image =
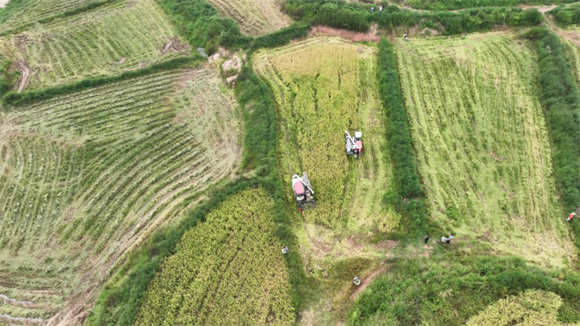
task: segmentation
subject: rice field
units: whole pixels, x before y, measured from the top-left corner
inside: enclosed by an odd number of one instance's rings
[[[238,23],[242,32],[252,36],[259,36],[270,33],[289,26],[291,22],[290,18],[285,15],[279,10],[279,0],[208,0],[209,3],[216,8],[220,16],[232,18]]]
[[[71,10],[73,10],[86,5],[96,0],[53,0],[49,1],[39,0],[10,0],[10,5],[6,7],[6,12],[0,18],[0,33],[17,28],[24,25]]]
[[[303,213],[306,220],[328,226],[347,225],[360,232],[382,224],[385,232],[394,228],[398,222],[395,215],[384,211],[381,206],[381,198],[390,186],[391,165],[385,157],[387,149],[384,128],[384,114],[378,98],[375,74],[376,63],[375,48],[352,44],[337,38],[318,37],[306,40],[283,48],[261,51],[254,56],[255,69],[270,85],[279,107],[279,123],[281,131],[278,141],[281,179],[290,186],[291,175],[306,171],[315,191],[316,209]],[[344,130],[354,131],[359,130],[363,133],[364,150],[362,159],[346,158],[344,146]],[[288,202],[294,203],[292,189],[287,186]]]
[[[283,246],[276,236],[276,226],[273,219],[273,201],[263,189],[258,188],[244,191],[229,198],[207,215],[206,220],[187,232],[181,239],[178,252],[163,263],[160,271],[150,285],[138,315],[135,325],[293,325],[295,317],[291,301],[288,274],[281,250]]]
[[[538,73],[537,60],[524,44],[514,40],[509,34],[473,35],[462,38],[438,39],[416,39],[398,44],[397,59],[405,103],[409,117],[419,169],[431,209],[431,219],[460,236],[477,237],[492,244],[498,250],[522,256],[532,262],[560,267],[566,265],[567,260],[575,251],[570,241],[564,221],[566,216],[559,204],[552,174],[551,152],[543,114],[538,97],[537,81]]]
[[[0,37],[0,51],[13,61],[21,71],[30,76],[26,79],[21,79],[17,87],[18,91],[56,86],[91,77],[119,74],[124,71],[137,69],[180,56],[187,56],[190,52],[186,41],[179,37],[176,30],[169,22],[168,18],[153,0],[144,0],[135,2],[119,1],[81,14],[55,20],[46,24],[37,24],[21,33]]]
[[[56,318],[62,318],[71,300],[92,300],[98,294],[95,290],[109,271],[124,254],[161,224],[177,220],[202,197],[213,184],[229,179],[239,163],[241,153],[239,115],[231,92],[223,90],[216,72],[206,68],[167,71],[90,89],[40,102],[0,115],[0,216],[0,292],[15,301],[0,308],[0,314],[21,317],[45,319],[60,311]],[[16,301],[29,301],[33,304],[24,306]]]

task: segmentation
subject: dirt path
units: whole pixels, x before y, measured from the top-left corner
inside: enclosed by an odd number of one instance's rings
[[[387,266],[383,265],[381,265],[378,269],[374,271],[369,275],[362,280],[362,284],[359,286],[357,288],[350,296],[352,300],[355,300],[372,282],[378,275],[386,271],[387,270]]]
[[[25,61],[20,61],[22,62],[18,63],[17,69],[20,71],[21,75],[18,81],[18,91],[19,93],[23,91],[27,85],[28,82],[30,78],[31,70],[29,66],[27,65]]]

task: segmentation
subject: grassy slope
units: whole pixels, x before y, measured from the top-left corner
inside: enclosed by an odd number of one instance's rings
[[[134,243],[139,241],[158,224],[179,218],[212,184],[229,178],[240,157],[238,115],[231,95],[223,92],[215,72],[207,69],[169,71],[111,84],[40,102],[0,116],[0,205],[2,240],[0,244],[0,259],[2,263],[0,292],[19,301],[32,301],[45,310],[33,309],[25,312],[25,316],[45,318],[68,304],[72,294],[95,295],[90,290],[95,288],[108,270]],[[1,312],[12,315],[19,310],[13,305],[4,305]]]
[[[379,103],[375,75],[376,63],[375,48],[352,44],[339,39],[323,38],[312,38],[289,46],[272,50],[261,51],[254,56],[254,65],[258,74],[268,81],[278,104],[280,131],[278,142],[280,174],[283,181],[290,209],[296,210],[290,184],[291,175],[302,172],[301,167],[307,172],[316,193],[317,209],[304,212],[305,223],[294,213],[300,249],[308,271],[321,281],[323,300],[304,315],[302,322],[320,322],[327,323],[344,313],[345,305],[350,304],[351,287],[348,280],[353,272],[366,277],[376,266],[380,251],[369,244],[367,237],[382,232],[392,231],[400,221],[396,213],[385,211],[381,204],[384,193],[391,187],[392,167],[385,153],[387,149],[384,128],[384,114]],[[363,132],[364,152],[362,159],[356,161],[351,157],[347,159],[344,153],[344,133],[347,129],[352,132],[359,130]]]
[[[122,1],[82,14],[56,20],[50,23],[37,25],[16,35],[8,35],[0,38],[0,50],[20,66],[27,65],[32,73],[26,89],[35,89],[60,85],[89,77],[118,74],[124,70],[147,66],[153,63],[189,54],[189,47],[179,38],[180,52],[170,48],[166,53],[161,53],[164,48],[178,32],[170,25],[165,14],[153,0],[145,0],[132,3]]]
[[[505,35],[472,35],[464,39],[415,40],[399,44],[398,59],[405,101],[411,123],[420,170],[431,207],[432,218],[449,230],[462,236],[477,237],[490,242],[499,250],[523,256],[533,262],[560,267],[566,265],[568,259],[574,252],[564,222],[565,216],[558,202],[551,172],[550,149],[536,84],[537,68],[531,52]]]
[[[290,25],[290,19],[281,13],[275,0],[208,0],[209,3],[216,8],[221,16],[233,18],[238,23],[242,32],[252,36],[258,36],[274,32]]]
[[[273,218],[273,201],[262,188],[245,191],[230,197],[217,208],[207,215],[205,222],[188,231],[182,238],[177,253],[164,262],[160,271],[150,285],[136,321],[137,325],[166,324],[195,324],[222,325],[226,324],[283,325],[292,325],[295,317],[290,301],[290,285],[281,250],[282,246],[275,234],[276,228]]]
[[[436,246],[430,258],[408,259],[400,258],[390,265],[388,273],[379,276],[359,298],[348,319],[348,325],[364,326],[429,325],[433,326],[444,325],[455,326],[465,325],[470,319],[473,325],[485,325],[476,320],[496,321],[488,325],[557,325],[561,323],[545,323],[541,320],[553,320],[556,314],[559,321],[574,324],[580,322],[579,305],[577,299],[580,292],[580,275],[567,269],[556,271],[547,271],[527,264],[523,259],[490,254],[491,247],[465,243],[451,246]],[[558,296],[550,298],[561,303],[555,306],[540,306],[549,304],[549,300],[540,300],[528,306],[528,312],[497,301],[510,302],[516,294],[521,296],[527,290],[539,290],[553,292]],[[521,324],[526,316],[535,315],[544,317],[528,324]],[[494,308],[499,306],[507,310],[497,316],[493,314]]]

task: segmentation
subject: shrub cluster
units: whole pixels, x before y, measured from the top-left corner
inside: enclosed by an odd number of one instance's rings
[[[177,0],[157,0],[160,5],[164,8],[180,31],[182,35],[187,38],[191,46],[196,47],[204,47],[207,54],[210,55],[217,51],[218,46],[223,46],[229,48],[245,48],[249,46],[253,39],[252,37],[243,35],[235,21],[229,18],[223,18],[219,16],[215,8],[210,5],[206,0],[185,1]]]
[[[523,10],[519,8],[485,8],[466,10],[459,12],[427,12],[421,13],[414,11],[401,11],[397,6],[388,6],[381,12],[370,13],[370,8],[377,5],[348,3],[343,0],[314,0],[310,1],[296,0],[286,0],[282,5],[282,9],[295,20],[308,22],[314,25],[323,25],[360,32],[368,31],[372,22],[376,23],[382,28],[389,30],[399,27],[410,28],[416,26],[435,28],[447,35],[489,30],[496,26],[534,26],[540,24],[543,18],[540,12],[534,8]]]
[[[48,99],[58,95],[72,93],[84,89],[98,86],[109,83],[121,81],[145,75],[164,70],[173,69],[194,63],[199,62],[204,59],[197,53],[192,57],[184,57],[176,58],[141,69],[133,71],[128,71],[124,72],[119,75],[93,78],[89,78],[76,82],[56,87],[22,92],[10,91],[1,98],[0,102],[5,108],[8,106],[18,106],[35,101]]]
[[[412,140],[402,96],[395,56],[392,44],[384,38],[379,43],[377,79],[379,84],[379,92],[387,117],[387,123],[386,130],[394,167],[395,183],[398,193],[389,193],[386,197],[387,203],[395,207],[402,214],[411,218],[414,229],[419,233],[427,232],[427,209],[414,158]]]
[[[292,40],[306,36],[311,29],[311,25],[307,23],[294,23],[288,27],[272,33],[263,36],[257,37],[254,41],[251,46],[251,50],[254,51],[261,48],[272,48],[288,44]]]
[[[580,5],[575,5],[577,6],[558,7],[550,11],[549,14],[553,17],[557,24],[563,27],[566,27],[573,24],[580,25]]]
[[[532,28],[522,36],[535,42],[539,54],[541,101],[552,146],[552,159],[555,177],[561,200],[566,210],[571,212],[576,210],[580,203],[580,97],[578,86],[575,81],[571,65],[567,61],[564,47],[557,35],[546,28]],[[580,221],[574,219],[571,224],[576,236],[576,244],[580,248]]]

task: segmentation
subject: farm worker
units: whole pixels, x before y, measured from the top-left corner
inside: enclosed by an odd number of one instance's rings
[[[443,237],[441,238],[441,242],[444,243],[449,244],[451,240],[451,238],[452,240],[454,236],[452,234],[448,237]]]
[[[409,41],[408,40],[406,32],[403,37],[404,42],[405,41]]]
[[[424,237],[425,241],[424,243],[427,244],[427,242],[428,242],[430,238],[429,235],[425,235],[425,239]]]
[[[566,221],[569,221],[573,219],[576,214],[573,212],[569,214],[569,216]]]
[[[408,5],[405,5],[404,10],[406,11],[408,9]]]
[[[383,10],[383,6],[379,6],[379,11],[382,12]]]
[[[282,253],[285,254],[287,254],[289,251],[289,249],[287,245],[286,247],[282,249]]]
[[[375,9],[374,7],[371,7],[370,12],[373,13]]]
[[[353,284],[358,286],[359,284],[360,286],[361,282],[359,278],[357,278],[359,277],[355,275],[353,280]]]

